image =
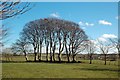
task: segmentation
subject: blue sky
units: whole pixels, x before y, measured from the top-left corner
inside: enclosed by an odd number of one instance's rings
[[[7,25],[6,26],[10,27],[9,33],[10,31],[10,36],[8,38],[7,46],[9,46],[19,38],[19,34],[22,30],[25,24],[29,22],[30,21],[42,18],[53,17],[57,17],[63,19],[72,21],[78,23],[83,30],[84,28],[84,30],[89,37],[93,39],[101,38],[114,37],[118,35],[118,18],[117,20],[118,12],[118,3],[116,2],[48,2],[35,2],[37,3],[32,2],[31,4],[36,4],[36,6],[34,7],[29,11],[24,14],[8,19],[4,20],[3,23]]]

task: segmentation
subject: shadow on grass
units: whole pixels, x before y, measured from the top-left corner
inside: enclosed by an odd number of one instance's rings
[[[51,61],[53,62],[49,61],[42,60],[40,61],[31,61],[33,60],[25,61],[4,61],[4,60],[0,62],[5,63],[42,63],[40,62],[45,63],[84,63],[80,61],[74,62],[70,62],[64,61],[58,62],[60,61]]]
[[[111,71],[116,72],[120,72],[120,70],[116,70],[103,68],[73,68],[73,70],[80,70],[93,71]]]

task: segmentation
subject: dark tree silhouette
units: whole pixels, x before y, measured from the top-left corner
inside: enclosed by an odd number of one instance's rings
[[[70,56],[72,56],[73,60],[73,62],[75,62],[75,58],[76,54],[78,54],[80,52],[80,48],[82,48],[79,46],[82,46],[84,41],[87,39],[87,35],[85,33],[82,29],[80,29],[79,25],[73,22],[59,19],[55,18],[46,18],[44,19],[40,19],[33,21],[30,22],[26,24],[24,28],[22,33],[23,37],[26,37],[27,41],[31,44],[33,45],[34,52],[35,56],[35,60],[36,62],[37,53],[38,55],[38,60],[41,61],[42,46],[46,47],[46,59],[48,62],[48,52],[50,53],[49,58],[50,56],[50,62],[55,61],[56,61],[55,58],[56,49],[58,49],[58,59],[60,63],[61,61],[61,55],[63,51],[66,52],[67,58],[69,63],[70,61]]]
[[[27,41],[31,44],[33,45],[34,53],[35,55],[34,60],[35,62],[37,57],[37,53],[38,49],[37,51],[38,47],[37,47],[39,42],[38,41],[38,37],[39,39],[37,31],[38,29],[36,24],[34,23],[36,22],[31,21],[30,23],[26,24],[24,28],[22,33],[20,34],[24,37],[26,37]]]
[[[0,12],[0,20],[2,20],[16,16],[24,13],[31,9],[29,6],[30,6],[30,3],[28,2],[20,2],[20,0],[12,0],[14,1],[10,0],[12,1],[6,0],[8,1],[4,0],[6,1],[0,1],[0,9],[1,7]]]

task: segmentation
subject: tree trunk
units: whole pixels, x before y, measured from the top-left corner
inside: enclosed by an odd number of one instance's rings
[[[36,44],[33,44],[34,48],[34,55],[35,53],[34,58],[35,63],[36,62],[37,52],[36,53],[37,46],[34,45]]]
[[[38,42],[37,47],[38,59],[38,61],[40,56],[39,49],[39,44]]]
[[[46,54],[46,60],[48,63],[48,51]]]
[[[28,59],[27,55],[25,51],[22,52],[24,52],[25,60],[28,61]]]
[[[46,61],[48,61],[48,48],[49,44],[47,44],[46,49]]]
[[[52,47],[52,41],[51,32],[50,34],[50,62],[52,62],[52,49],[51,51]]]
[[[49,40],[48,42],[46,38],[45,41],[46,39],[45,43],[46,41],[46,61],[48,61],[48,52],[49,44]]]
[[[90,55],[90,63],[88,64],[92,64],[92,55]]]
[[[59,54],[58,52],[58,57],[60,63],[61,61],[60,52]]]
[[[37,53],[35,51],[34,55],[35,53],[34,60],[36,62]]]
[[[50,49],[50,62],[52,62],[52,53]]]
[[[55,63],[55,53],[53,53],[53,60]]]
[[[73,43],[75,42],[72,42],[72,58],[73,58],[72,62],[75,62],[75,53],[73,51],[74,47],[73,49]],[[70,48],[70,47],[69,46],[69,48]]]
[[[66,43],[66,40],[65,42],[65,46],[67,57],[68,62],[70,62],[68,51]]]
[[[56,43],[55,41],[53,48],[53,60],[55,63],[55,53],[56,47]]]
[[[59,39],[59,48],[58,59],[60,63],[61,61],[61,55],[60,57],[61,53],[61,39]]]
[[[61,55],[60,57],[61,54],[60,48],[61,50],[61,44],[60,44],[58,56],[59,62],[61,62]]]
[[[28,57],[26,55],[25,57],[26,61],[28,61]]]
[[[120,50],[118,50],[118,58],[120,61]]]
[[[68,62],[70,62],[69,55],[70,54],[67,54],[67,58]]]
[[[103,65],[106,65],[106,54],[104,54],[105,60],[105,64]]]
[[[52,62],[52,49],[51,51],[52,45],[51,47],[52,44],[50,42],[50,62]]]
[[[75,59],[75,55],[73,55],[72,58],[73,58],[72,62],[76,62]]]
[[[42,43],[40,41],[40,52],[39,61],[41,61],[41,57],[42,49]]]

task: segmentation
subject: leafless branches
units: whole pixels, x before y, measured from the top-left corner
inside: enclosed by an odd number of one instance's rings
[[[19,15],[24,13],[31,9],[32,8],[28,6],[30,6],[30,3],[28,2],[20,2],[20,0],[12,1],[13,0],[9,0],[5,1],[0,1],[0,20],[2,20],[13,17],[17,15]]]
[[[96,50],[96,48],[95,43],[91,40],[87,40],[86,43],[86,50],[88,53],[89,58],[90,60],[90,64],[92,64],[92,61],[93,57],[92,57]]]
[[[28,49],[29,49],[28,46],[28,42],[27,42],[25,37],[22,37],[16,41],[17,42],[13,44],[12,47],[12,51],[15,53],[20,52],[24,53],[25,59],[27,61],[28,61],[27,52],[29,52]]]
[[[120,39],[118,38],[114,38],[116,39],[110,39],[110,40],[115,48],[117,49],[117,52],[120,60]]]
[[[67,55],[68,62],[70,61],[69,58],[71,55],[73,58],[73,60],[71,61],[75,62],[75,59],[76,53],[77,55],[80,49],[78,48],[82,48],[79,46],[82,46],[83,42],[87,39],[87,35],[85,33],[82,29],[80,29],[79,25],[73,22],[68,21],[54,18],[44,18],[46,19],[41,19],[33,21],[30,22],[26,24],[23,30],[21,35],[26,38],[29,43],[33,45],[35,57],[35,61],[36,61],[36,57],[38,53],[38,60],[41,61],[41,57],[42,49],[43,46],[46,47],[46,59],[48,62],[48,51],[49,49],[50,57],[50,61],[53,62],[51,61],[56,61],[55,59],[55,55],[57,48],[58,50],[58,58],[60,63],[61,61],[61,55],[63,51],[66,51],[66,55]]]
[[[107,55],[109,51],[112,47],[110,43],[108,42],[103,42],[99,40],[98,39],[99,47],[99,48],[102,53],[103,55],[104,53],[104,56],[105,66],[106,64]]]

